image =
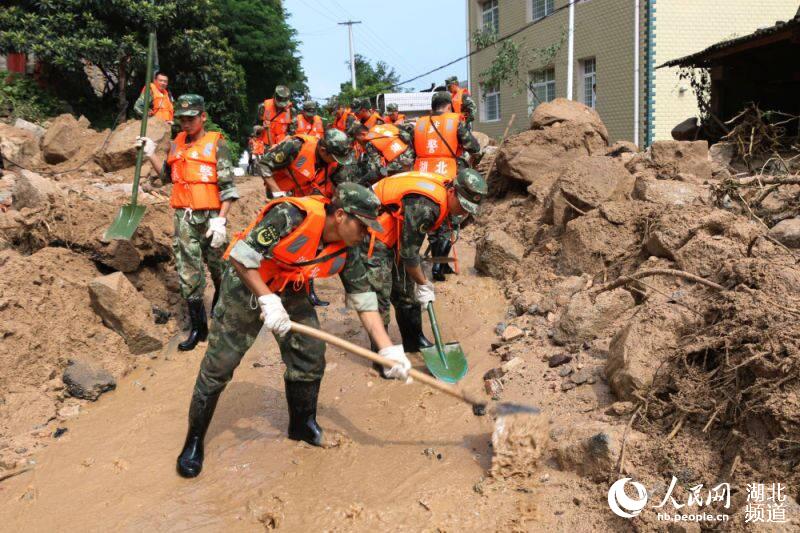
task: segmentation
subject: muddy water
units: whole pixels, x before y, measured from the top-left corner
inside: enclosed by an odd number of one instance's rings
[[[328,349],[328,369],[322,387],[319,421],[339,446],[324,451],[285,439],[287,417],[279,352],[271,337],[262,336],[243,360],[232,383],[224,393],[207,437],[205,469],[199,478],[186,481],[175,474],[174,463],[185,434],[187,405],[204,346],[188,354],[175,351],[176,338],[156,360],[144,359],[136,370],[118,382],[118,387],[67,424],[68,432],[35,458],[35,469],[0,484],[0,531],[258,531],[274,527],[291,531],[351,530],[491,530],[502,528],[510,514],[519,514],[519,498],[497,494],[489,499],[474,489],[490,466],[492,419],[473,417],[470,408],[425,387],[381,380],[364,361],[336,349]],[[488,352],[495,323],[503,317],[506,305],[492,281],[467,272],[438,285],[437,302],[445,340],[460,340],[472,365],[464,384],[470,389],[481,389],[483,373],[498,363]],[[321,312],[322,327],[362,345],[369,345],[354,314],[344,309],[338,280],[319,283],[322,297],[333,303]],[[463,264],[472,265],[471,252],[463,249]],[[416,369],[424,368],[420,357],[412,358]]]

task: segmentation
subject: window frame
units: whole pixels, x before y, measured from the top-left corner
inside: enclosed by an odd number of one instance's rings
[[[536,21],[541,20],[547,17],[552,14],[555,10],[554,0],[530,0],[528,4],[530,9],[530,21]],[[537,4],[541,3],[543,10],[543,14],[537,17]]]
[[[491,29],[495,34],[499,34],[499,0],[484,0],[479,3],[481,10],[481,17],[479,21],[479,30],[483,32],[487,31],[487,13],[491,18],[491,23],[494,27]]]
[[[581,102],[595,110],[596,108],[596,93],[595,89],[597,74],[597,63],[596,56],[592,56],[580,60],[581,84]],[[586,68],[587,64],[592,64],[592,72],[588,75]],[[591,99],[590,102],[586,102],[587,92],[588,91]],[[586,84],[591,79],[591,85]]]
[[[555,69],[552,65],[540,69],[529,71],[528,75],[529,79],[528,94],[528,114],[530,115],[535,108],[540,104],[552,101],[556,98],[556,82]],[[547,93],[544,99],[538,98],[539,92],[534,93],[531,89],[536,86],[543,87]],[[533,79],[536,74],[544,74],[544,81],[534,83]],[[551,79],[547,79],[549,74],[552,74]],[[535,98],[539,102],[534,102]]]
[[[500,121],[502,116],[501,99],[500,87],[492,87],[489,89],[481,87],[481,122],[485,122],[487,123]],[[497,114],[496,118],[490,118],[488,112],[489,108],[488,99],[491,97],[496,97],[496,106]]]

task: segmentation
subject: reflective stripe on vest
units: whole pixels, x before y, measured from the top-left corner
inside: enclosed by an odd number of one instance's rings
[[[194,210],[218,210],[221,206],[217,176],[217,146],[222,134],[218,132],[208,132],[191,144],[186,143],[187,133],[181,132],[176,137],[171,146],[167,161],[170,168],[173,187],[170,202],[172,208],[190,208]]]
[[[410,171],[382,179],[373,186],[373,190],[383,206],[390,209],[382,214],[377,219],[383,229],[380,233],[370,230],[371,238],[380,240],[389,248],[397,247],[403,218],[403,198],[413,194],[425,196],[435,202],[439,207],[439,216],[432,227],[424,229],[429,233],[439,228],[445,220],[449,214],[446,183],[440,176],[428,173]]]
[[[261,135],[261,139],[268,147],[279,143],[287,136],[289,127],[292,121],[291,104],[288,105],[283,111],[279,112],[275,104],[274,99],[268,99],[263,102],[264,109],[261,118],[264,128]]]
[[[458,127],[462,117],[456,113],[444,113],[440,115],[419,117],[415,126],[414,147],[416,154],[414,170],[439,174],[447,178],[454,178],[457,173],[457,162],[453,154],[460,157],[462,150],[458,138]]]
[[[387,164],[393,161],[407,150],[408,145],[400,139],[400,130],[396,126],[389,124],[383,124],[372,127],[367,135],[367,142],[371,144],[380,152]]]
[[[314,115],[310,122],[303,113],[297,115],[297,134],[306,134],[314,136],[321,139],[324,134],[324,129],[321,117]]]
[[[227,260],[235,243],[245,238],[261,221],[270,209],[281,203],[290,203],[305,213],[305,218],[291,233],[284,237],[272,248],[271,259],[262,259],[259,268],[260,277],[268,286],[272,292],[281,292],[290,281],[296,291],[307,284],[308,280],[315,278],[330,277],[341,272],[346,262],[346,245],[342,240],[325,245],[319,249],[326,220],[325,206],[330,201],[320,196],[310,196],[300,198],[286,197],[274,200],[264,206],[254,221],[243,231],[235,234],[224,256]]]
[[[282,191],[291,191],[294,196],[306,196],[316,192],[328,197],[332,195],[332,183],[328,176],[338,166],[335,162],[327,165],[317,170],[316,151],[319,138],[309,135],[296,135],[292,137],[300,139],[304,142],[299,152],[292,162],[286,167],[273,172],[273,177]]]
[[[156,83],[152,82],[150,85],[152,101],[152,115],[166,121],[172,121],[174,117],[174,108],[167,91],[161,92]]]

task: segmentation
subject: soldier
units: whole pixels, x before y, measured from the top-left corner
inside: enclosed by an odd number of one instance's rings
[[[459,169],[467,168],[468,164],[464,158],[463,153],[476,153],[480,151],[479,143],[470,132],[459,114],[452,112],[452,100],[449,92],[436,92],[432,98],[432,115],[419,117],[414,128],[414,148],[417,158],[414,166],[415,170],[437,173],[447,179],[453,179]],[[430,244],[434,257],[442,259],[448,256],[452,247],[453,232],[448,227],[442,227],[438,232],[430,236]],[[435,263],[433,267],[433,277],[435,281],[444,281],[446,273],[453,273],[447,263]]]
[[[295,133],[296,127],[296,120],[292,111],[292,104],[290,98],[290,91],[286,86],[278,85],[275,89],[273,98],[265,100],[258,108],[256,123],[264,126],[262,133],[261,139],[267,147],[271,147],[279,143],[286,137]]]
[[[252,175],[255,171],[256,164],[265,153],[265,147],[264,142],[260,139],[263,126],[253,126],[253,135],[249,138],[248,143],[249,160],[248,163],[248,173]]]
[[[222,256],[223,245],[227,242],[227,214],[233,201],[240,198],[233,181],[233,169],[228,148],[220,133],[206,131],[204,127],[207,118],[203,97],[195,94],[188,94],[178,97],[175,116],[180,120],[181,131],[172,142],[166,161],[159,161],[154,154],[155,142],[143,136],[137,139],[137,146],[144,143],[144,152],[153,167],[162,169],[160,175],[163,183],[169,175],[173,184],[170,206],[175,209],[173,220],[175,233],[173,248],[182,297],[186,300],[191,324],[191,329],[188,338],[177,346],[179,350],[188,351],[207,338],[208,330],[203,297],[205,286],[204,262],[208,266],[215,289],[212,310],[217,302],[223,267]]]
[[[317,401],[325,366],[325,344],[321,341],[292,332],[290,320],[319,329],[319,323],[315,310],[307,302],[305,285],[309,278],[339,275],[345,288],[347,306],[355,310],[381,355],[395,361],[396,365],[385,371],[388,377],[407,379],[411,366],[401,345],[392,345],[381,320],[376,297],[367,280],[364,264],[358,257],[358,244],[364,240],[368,227],[380,228],[376,221],[380,205],[374,193],[360,185],[349,183],[340,186],[331,201],[319,196],[298,198],[288,197],[269,202],[245,231],[235,237],[229,250],[229,264],[224,273],[219,305],[215,311],[208,349],[199,369],[189,410],[189,426],[185,444],[177,460],[177,470],[182,477],[195,477],[201,472],[204,456],[203,441],[219,397],[263,325],[275,335],[286,370],[284,374],[285,390],[289,413],[288,438],[319,446],[323,446],[323,432],[316,420]]]
[[[397,104],[391,103],[386,106],[387,115],[384,118],[384,122],[387,124],[401,125],[404,124],[406,117],[404,114],[399,113]]]
[[[358,170],[360,182],[365,185],[370,185],[385,177],[411,170],[414,163],[414,152],[411,142],[411,135],[394,125],[388,124],[379,124],[368,130],[365,126],[357,123],[351,128],[351,133],[359,147]]]
[[[471,131],[474,118],[477,107],[468,89],[460,87],[458,79],[455,75],[445,80],[446,86],[451,95],[452,101],[453,112],[461,114],[469,130]]]
[[[369,129],[376,125],[384,123],[383,118],[380,114],[373,110],[369,98],[363,98],[358,100],[358,104],[354,103],[354,109],[356,114],[356,118],[365,126]]]
[[[367,267],[367,276],[374,291],[378,297],[378,306],[384,325],[388,327],[390,316],[390,304],[393,305],[405,352],[415,352],[432,345],[422,332],[421,307],[435,300],[433,284],[427,279],[421,265],[420,249],[427,233],[435,231],[440,227],[449,225],[453,217],[477,213],[479,204],[488,191],[486,183],[477,170],[460,170],[455,180],[445,181],[435,174],[414,171],[403,173],[381,180],[372,187],[381,202],[383,213],[377,218],[382,227],[380,231],[370,230],[370,239],[362,244],[362,257]],[[383,374],[382,368],[375,368]]]
[[[336,111],[334,116],[333,127],[343,132],[346,132],[349,125],[356,120],[355,115],[352,111],[351,107],[342,105],[337,103],[336,106]]]
[[[296,123],[296,134],[302,134],[311,135],[321,139],[324,133],[324,129],[322,120],[320,116],[316,114],[317,108],[316,102],[312,100],[307,100],[303,105],[301,113],[297,116]]]
[[[174,109],[172,96],[168,90],[168,76],[162,72],[157,72],[154,76],[154,81],[150,83],[151,101],[151,108],[148,112],[148,116],[154,116],[167,122],[172,125],[174,118]],[[143,88],[141,94],[134,104],[134,111],[138,117],[142,117],[144,113],[144,90]]]

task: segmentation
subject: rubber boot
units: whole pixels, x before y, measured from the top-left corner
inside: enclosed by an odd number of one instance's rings
[[[321,379],[312,381],[285,381],[285,390],[289,413],[289,419],[288,438],[294,440],[303,441],[315,446],[323,446],[323,431],[316,422],[316,417],[318,396],[321,383]]]
[[[422,329],[422,319],[421,308],[418,304],[417,305],[401,306],[395,308],[395,313],[405,352],[419,352],[421,348],[427,348],[434,345],[425,336]]]
[[[208,328],[205,308],[202,299],[191,299],[187,301],[191,327],[188,338],[177,346],[179,351],[190,351],[194,349],[198,343],[206,340],[208,333]]]
[[[192,399],[189,411],[189,428],[183,449],[177,459],[177,471],[182,477],[193,478],[200,474],[203,465],[204,455],[204,439],[215,410],[219,396],[219,392],[204,399],[195,394]]]
[[[434,281],[446,281],[446,274],[452,274],[454,272],[448,263],[434,263],[432,269],[432,277]],[[436,244],[438,245],[433,250],[433,255],[434,257],[443,259],[448,257],[452,246],[452,242],[448,239]]]
[[[320,300],[315,291],[314,285],[314,281],[312,278],[309,282],[309,299],[313,306],[325,307],[329,305],[329,302]]]

